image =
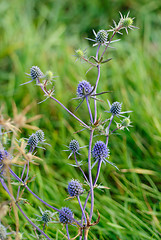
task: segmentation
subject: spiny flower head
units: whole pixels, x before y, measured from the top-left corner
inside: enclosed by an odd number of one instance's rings
[[[115,102],[111,105],[110,112],[115,115],[119,115],[121,111],[122,103],[116,102]]]
[[[96,42],[102,44],[102,45],[107,43],[108,35],[107,31],[103,30],[99,30],[95,37]]]
[[[77,96],[81,98],[83,98],[90,94],[92,92],[93,88],[90,83],[85,80],[84,80],[80,82],[79,83],[77,89]]]
[[[95,160],[95,161],[92,167],[92,169],[97,162],[99,163],[102,162],[106,163],[106,162],[110,164],[119,170],[115,164],[111,162],[106,159],[107,158],[109,157],[109,152],[110,154],[109,150],[104,142],[100,141],[97,141],[92,150],[92,155]]]
[[[7,235],[6,229],[0,222],[0,240],[5,240]]]
[[[43,212],[42,217],[42,221],[45,223],[47,223],[51,221],[52,213],[51,211],[47,210]]]
[[[108,33],[109,29],[108,31],[106,30],[99,30],[97,34],[96,33],[93,29],[93,31],[95,38],[96,39],[85,38],[91,41],[95,42],[96,43],[92,45],[94,46],[101,45],[107,45],[109,43],[108,38]],[[112,43],[117,41],[119,40],[113,40],[115,41],[110,41],[110,43]],[[111,29],[110,31],[112,31]]]
[[[110,113],[114,116],[120,117],[118,116],[124,117],[122,114],[128,113],[133,111],[126,111],[122,112],[121,110],[122,106],[122,103],[118,102],[117,101],[112,103],[112,106],[109,101],[110,100],[106,100],[108,101],[109,108],[110,106],[110,111],[105,111],[109,113]]]
[[[37,135],[33,133],[29,138],[28,141],[28,145],[35,148],[37,145],[39,140],[38,139]]]
[[[66,217],[63,213],[67,214],[71,217],[73,217],[73,212],[67,207],[62,207],[61,209],[62,213],[60,213],[59,214],[59,219],[61,223],[67,224],[72,223],[72,219],[71,221],[67,216]]]
[[[70,195],[70,196],[74,197],[72,196],[77,196],[81,195],[84,191],[84,190],[81,183],[77,180],[71,180],[68,185],[68,192]]]
[[[69,151],[70,149],[73,153],[77,153],[80,147],[79,146],[79,142],[77,140],[73,139],[73,141],[72,139],[69,145]]]
[[[123,127],[127,127],[131,125],[130,124],[131,122],[129,117],[125,118],[124,118],[121,123],[121,124]]]
[[[44,130],[39,129],[41,130],[37,130],[36,133],[35,133],[38,139],[38,141],[43,142],[44,141],[44,137],[45,135],[43,131]]]
[[[114,25],[115,26],[110,28],[113,28],[107,31],[109,31],[118,32],[116,33],[123,34],[118,30],[125,29],[127,34],[128,34],[128,28],[132,30],[135,28],[135,29],[139,29],[137,27],[133,26],[133,20],[134,18],[129,17],[129,13],[131,12],[128,12],[127,16],[124,16],[120,13],[122,12],[119,12],[121,17],[119,22],[117,25],[116,23],[113,19]]]
[[[40,68],[36,66],[32,66],[30,70],[30,75],[32,79],[32,80],[36,80],[43,77],[43,73],[41,72]]]
[[[92,153],[93,158],[97,161],[100,161],[104,159],[109,156],[109,151],[107,147],[104,142],[100,141],[97,141],[93,148]]]

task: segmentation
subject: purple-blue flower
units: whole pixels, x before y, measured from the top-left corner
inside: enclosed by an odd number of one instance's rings
[[[71,180],[68,185],[68,192],[70,195],[70,196],[74,197],[72,196],[77,196],[81,195],[84,191],[84,190],[81,183],[77,180]]]
[[[85,80],[84,80],[80,82],[79,83],[77,89],[77,95],[79,98],[83,98],[87,96],[92,92],[93,88],[90,83]]]
[[[61,209],[62,213],[59,213],[59,218],[60,222],[65,224],[72,223],[72,220],[68,218],[68,217],[63,214],[63,213],[67,214],[72,217],[73,217],[73,212],[67,207],[62,207]]]

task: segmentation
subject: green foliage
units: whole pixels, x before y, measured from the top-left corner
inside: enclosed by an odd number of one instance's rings
[[[85,49],[88,43],[82,38],[93,36],[92,28],[97,29],[105,28],[112,24],[111,19],[119,20],[118,10],[127,14],[126,9],[131,10],[131,15],[136,17],[136,25],[141,29],[130,33],[128,37],[125,33],[121,42],[115,43],[116,50],[110,50],[109,56],[114,59],[102,66],[101,79],[101,90],[114,92],[108,95],[110,102],[117,101],[123,102],[124,108],[132,110],[131,119],[133,127],[129,132],[121,132],[122,136],[112,135],[110,141],[111,160],[122,170],[118,173],[108,165],[102,167],[102,172],[98,182],[111,189],[103,191],[95,190],[95,207],[101,214],[100,223],[92,229],[89,235],[89,239],[135,240],[160,239],[161,225],[161,195],[160,174],[161,164],[160,160],[161,138],[161,113],[160,109],[161,95],[161,70],[160,66],[161,46],[160,42],[161,36],[161,2],[157,0],[142,1],[136,0],[128,2],[121,0],[111,1],[96,0],[92,1],[59,0],[36,1],[1,0],[0,5],[0,67],[0,102],[5,104],[5,112],[12,116],[11,102],[15,101],[20,112],[30,102],[38,102],[44,98],[38,87],[32,83],[20,86],[27,78],[24,73],[30,71],[30,67],[34,65],[39,66],[42,71],[50,70],[59,77],[55,79],[55,95],[73,112],[77,103],[69,100],[76,96],[76,88],[79,81],[83,79],[90,80],[95,79],[96,71],[91,71],[84,77],[89,66],[78,61],[74,65],[75,60],[73,56],[75,48]],[[48,100],[32,109],[28,116],[33,116],[39,113],[43,114],[43,118],[35,123],[45,132],[46,139],[53,147],[47,147],[46,153],[39,149],[40,156],[45,160],[39,167],[32,165],[31,170],[36,176],[35,181],[30,183],[30,187],[43,199],[56,207],[65,206],[64,199],[67,195],[67,183],[71,178],[83,180],[78,170],[66,164],[69,160],[67,160],[68,154],[62,151],[64,149],[63,144],[68,145],[71,139],[75,138],[82,146],[86,145],[88,132],[78,133],[73,136],[73,132],[81,129],[77,122],[51,100]],[[41,204],[29,194],[24,195],[32,205],[26,205],[25,212],[31,212],[33,219],[39,212],[38,206]],[[48,228],[50,236],[57,240],[63,238],[61,226],[51,227],[50,222]],[[32,229],[25,221],[20,213],[20,226],[24,232],[23,236],[30,240],[34,238],[28,234]],[[86,122],[85,105],[76,112]],[[14,228],[12,218],[8,215],[2,221]],[[75,198],[67,203],[72,210],[77,204]],[[7,194],[2,190],[1,202],[8,198]],[[100,106],[100,111],[105,116],[104,110],[109,106],[105,103],[104,107]],[[87,49],[88,55],[93,55],[92,50]],[[27,136],[33,131],[21,132]],[[101,96],[106,102],[107,97]],[[87,150],[83,148],[82,155]],[[74,214],[79,217],[79,211]],[[98,215],[95,213],[95,221]],[[64,91],[69,93],[64,95]]]

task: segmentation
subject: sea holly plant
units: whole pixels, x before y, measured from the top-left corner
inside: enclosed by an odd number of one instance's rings
[[[46,143],[44,131],[40,129],[32,133],[29,137],[18,140],[16,135],[18,130],[10,119],[4,119],[1,113],[0,120],[0,182],[4,189],[10,197],[10,203],[14,211],[16,222],[16,239],[19,239],[19,221],[17,211],[18,209],[32,226],[35,233],[34,238],[39,239],[53,239],[48,235],[46,226],[50,223],[51,229],[56,223],[65,226],[66,234],[66,239],[72,239],[87,240],[89,232],[97,224],[99,224],[100,217],[99,210],[97,210],[98,217],[96,221],[93,220],[93,213],[96,212],[94,205],[94,196],[95,188],[100,187],[97,184],[103,163],[118,171],[120,170],[115,164],[109,160],[113,152],[109,148],[109,138],[114,132],[125,129],[129,130],[131,126],[130,116],[126,116],[132,111],[122,111],[122,103],[117,101],[111,104],[107,98],[108,105],[105,113],[106,117],[102,120],[98,111],[97,102],[103,100],[96,98],[111,91],[104,91],[97,94],[97,88],[101,78],[100,76],[101,64],[107,64],[111,58],[106,59],[106,54],[109,48],[114,46],[119,39],[114,39],[116,34],[123,34],[124,28],[127,34],[129,29],[137,28],[133,24],[133,18],[129,17],[129,13],[125,17],[120,13],[121,17],[118,24],[114,21],[114,26],[109,29],[101,29],[96,33],[93,29],[94,39],[86,38],[94,43],[92,47],[96,47],[96,55],[86,58],[87,52],[80,49],[75,51],[75,57],[89,64],[90,68],[97,68],[97,74],[96,80],[92,79],[91,82],[84,80],[78,83],[76,91],[76,98],[79,102],[76,110],[81,107],[85,108],[85,104],[89,114],[85,122],[78,117],[76,112],[71,112],[61,101],[57,99],[54,85],[56,84],[52,71],[48,71],[44,74],[38,66],[32,66],[28,75],[32,79],[20,85],[33,83],[42,90],[45,97],[40,103],[44,102],[49,99],[53,100],[72,116],[79,124],[81,128],[78,132],[83,130],[88,132],[89,136],[88,142],[86,146],[80,146],[79,142],[75,139],[71,139],[70,143],[64,151],[70,151],[66,158],[74,159],[76,168],[80,171],[85,181],[81,183],[78,179],[74,179],[71,175],[71,179],[67,184],[67,191],[69,195],[64,197],[71,201],[73,198],[77,200],[80,211],[81,219],[74,214],[75,210],[68,207],[68,200],[65,206],[60,206],[60,208],[56,208],[43,200],[30,189],[29,184],[32,179],[29,173],[31,164],[39,160],[36,149]],[[44,211],[40,208],[41,215],[35,221],[30,219],[23,210],[21,206],[21,201],[28,203],[23,197],[24,190],[31,194],[41,202],[47,208]],[[10,150],[4,140],[4,136],[13,133],[12,144],[12,149],[17,149],[18,153],[13,150],[10,154]],[[23,165],[22,171],[19,176],[13,171],[12,164],[19,164]],[[6,238],[7,234],[6,228],[0,223],[0,236],[2,240]],[[88,154],[86,157],[80,152],[81,148],[88,148]],[[77,235],[74,237],[70,225],[77,227]],[[78,157],[83,159],[88,158],[88,164],[83,165],[82,161],[78,161]],[[17,195],[15,196],[11,187],[17,187]],[[90,211],[86,205],[90,199]],[[37,221],[43,222],[43,226],[38,225]],[[83,203],[82,199],[82,195],[87,197]],[[97,168],[96,175],[92,169]],[[112,129],[113,124],[116,124],[116,128]],[[97,142],[94,137],[97,133]],[[118,124],[116,119],[120,119]],[[84,106],[82,103],[85,101]],[[101,141],[99,138],[101,135]]]

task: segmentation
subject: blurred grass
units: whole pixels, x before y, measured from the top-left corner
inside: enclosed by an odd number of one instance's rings
[[[112,94],[108,94],[109,101],[123,101],[123,110],[132,110],[131,118],[133,127],[129,132],[125,131],[118,135],[111,136],[109,145],[111,153],[110,159],[121,169],[118,173],[109,165],[103,166],[99,181],[102,185],[110,187],[110,190],[101,191],[95,190],[95,211],[94,220],[97,219],[96,208],[101,213],[101,219],[99,224],[91,229],[89,239],[96,239],[103,240],[110,239],[115,240],[161,239],[161,181],[161,158],[161,110],[160,106],[161,102],[161,46],[160,42],[161,36],[161,2],[157,0],[132,0],[128,1],[120,0],[111,1],[95,0],[91,1],[87,0],[78,2],[73,0],[45,1],[35,1],[1,0],[0,5],[0,85],[0,100],[1,104],[5,103],[5,112],[12,117],[12,101],[16,102],[19,112],[28,104],[38,102],[43,99],[42,91],[32,83],[24,86],[18,86],[28,80],[24,73],[29,72],[32,65],[38,65],[44,72],[49,69],[57,76],[55,84],[55,95],[73,112],[77,103],[69,100],[74,97],[77,85],[80,80],[86,79],[93,83],[96,79],[96,69],[91,70],[86,76],[85,74],[89,66],[85,64],[75,63],[74,54],[74,49],[81,48],[85,49],[89,43],[83,38],[92,36],[92,29],[96,30],[106,28],[112,24],[112,19],[119,20],[118,10],[126,14],[130,9],[132,17],[136,17],[135,25],[141,29],[134,31],[129,31],[129,35],[124,34],[121,41],[115,44],[116,50],[110,50],[108,54],[113,60],[101,68],[101,79],[98,91],[114,90]],[[80,217],[80,211],[75,200],[63,202],[67,195],[66,189],[68,181],[72,178],[83,179],[78,170],[67,165],[67,154],[62,151],[72,138],[76,138],[82,147],[88,143],[89,133],[84,131],[74,135],[72,133],[80,129],[78,123],[52,101],[50,100],[35,106],[28,114],[28,118],[37,114],[43,114],[43,118],[35,123],[38,126],[44,130],[47,140],[53,147],[47,147],[46,153],[40,150],[39,154],[44,160],[39,167],[33,166],[30,173],[36,175],[36,180],[31,183],[31,188],[43,199],[57,207],[68,206],[74,210],[76,216]],[[38,208],[39,202],[26,194],[25,197],[29,199],[31,205],[23,206],[24,210],[34,219],[36,214],[40,214]],[[48,230],[50,235],[53,239],[63,239],[62,226],[49,224]],[[20,213],[20,225],[24,232],[24,238],[33,239],[29,234],[32,230]],[[84,104],[77,113],[86,123],[89,116]],[[2,221],[7,227],[8,223],[14,229],[13,214],[6,216]],[[107,117],[103,110],[107,109],[107,104],[98,104],[102,119]],[[86,168],[87,150],[83,148],[82,155]],[[88,56],[95,54],[95,48],[87,47]],[[2,190],[1,201],[8,199],[7,194]],[[33,132],[24,130],[21,135],[26,137]],[[107,96],[101,97],[106,101]],[[72,234],[76,234],[74,228]],[[41,205],[42,210],[46,208]],[[82,201],[86,197],[82,196]]]

